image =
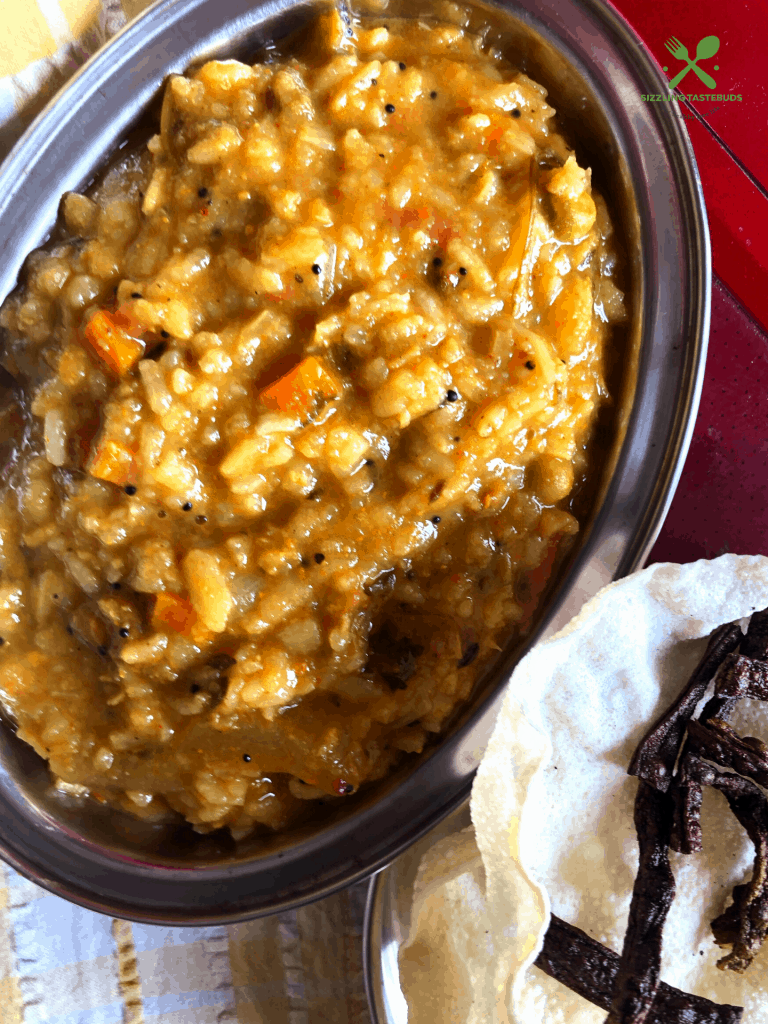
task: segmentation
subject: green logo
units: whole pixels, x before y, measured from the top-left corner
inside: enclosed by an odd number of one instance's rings
[[[696,46],[695,57],[691,58],[688,49],[677,37],[671,36],[664,44],[667,51],[685,65],[670,79],[667,92],[659,94],[644,94],[640,97],[644,102],[667,103],[678,103],[681,115],[685,118],[694,119],[701,116],[697,108],[690,107],[690,103],[708,101],[704,117],[720,109],[719,104],[725,102],[742,102],[742,94],[715,93],[716,83],[710,74],[701,67],[700,63],[715,56],[721,48],[718,36],[710,35],[701,39]],[[710,91],[686,94],[678,90],[679,83],[685,78],[689,71],[693,72]],[[664,66],[662,71],[669,73],[671,68]],[[715,64],[712,69],[717,72],[721,68]]]
[[[697,43],[695,59],[691,60],[686,46],[675,37],[670,37],[664,45],[671,55],[678,60],[685,62],[685,66],[669,83],[669,90],[675,89],[689,71],[693,71],[710,90],[716,89],[716,81],[705,71],[699,67],[699,61],[705,60],[714,56],[719,51],[720,43],[718,36],[706,36]],[[718,71],[719,67],[715,65],[713,70]],[[663,70],[667,72],[669,68],[665,66]]]

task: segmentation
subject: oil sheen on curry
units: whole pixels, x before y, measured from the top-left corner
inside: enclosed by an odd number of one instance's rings
[[[312,46],[267,63],[212,62],[167,83],[158,135],[109,173],[91,197],[69,193],[62,204],[68,239],[29,258],[26,285],[4,305],[5,365],[21,385],[24,434],[4,479],[0,517],[0,693],[21,737],[48,761],[58,788],[159,820],[179,812],[201,832],[227,826],[238,839],[258,828],[285,829],[314,800],[340,800],[382,776],[440,732],[496,652],[524,633],[557,551],[579,531],[570,496],[590,474],[589,440],[606,393],[603,368],[612,322],[625,317],[606,205],[556,129],[544,90],[459,26],[419,22],[347,25],[335,11],[316,22]]]

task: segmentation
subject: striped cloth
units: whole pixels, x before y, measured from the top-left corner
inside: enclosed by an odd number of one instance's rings
[[[150,4],[147,0],[0,0],[0,158],[6,155],[22,131],[57,90],[86,59],[129,20]]]
[[[370,1024],[362,980],[362,918],[366,886],[361,884],[310,906],[246,924],[209,928],[162,928],[117,921],[71,905],[0,865],[0,1024]],[[28,123],[69,76],[116,31],[148,5],[147,0],[0,0],[0,159],[5,156]]]
[[[118,921],[75,906],[41,889],[7,867],[0,870],[0,1022],[4,1024],[345,1024],[370,1024],[362,981],[361,926],[366,887],[360,884],[313,905],[245,924],[200,928],[165,928]]]

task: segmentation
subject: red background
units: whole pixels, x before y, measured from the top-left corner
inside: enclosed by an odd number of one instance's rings
[[[691,447],[671,509],[648,561],[690,561],[726,553],[768,554],[768,235],[768,85],[767,68],[768,3],[714,0],[614,0],[614,5],[629,22],[659,65],[667,66],[669,79],[685,66],[665,49],[665,41],[674,36],[684,44],[693,59],[699,39],[714,34],[721,40],[718,53],[700,64],[716,81],[715,94],[741,94],[741,102],[691,101],[685,122],[696,155],[709,219],[714,274],[710,342],[702,398]],[[691,70],[677,88],[687,94],[711,94]]]

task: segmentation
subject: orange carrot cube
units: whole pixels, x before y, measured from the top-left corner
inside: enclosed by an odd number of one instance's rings
[[[304,416],[310,413],[321,397],[332,398],[341,394],[341,386],[332,373],[326,369],[321,360],[311,356],[304,359],[291,370],[263,391],[260,397],[267,406],[286,412]]]
[[[119,486],[136,485],[138,477],[138,470],[135,453],[126,446],[112,440],[104,440],[97,446],[88,466],[88,472],[95,477],[115,484]]]
[[[132,328],[132,322],[126,315],[120,312],[112,313],[102,310],[97,312],[84,328],[85,338],[91,348],[102,360],[111,371],[119,376],[125,374],[144,354],[145,347],[144,342],[128,333]]]
[[[178,633],[189,635],[197,619],[197,615],[191,603],[186,599],[177,594],[170,592],[164,592],[156,595],[152,616],[152,623],[154,628],[159,629],[169,628]]]

